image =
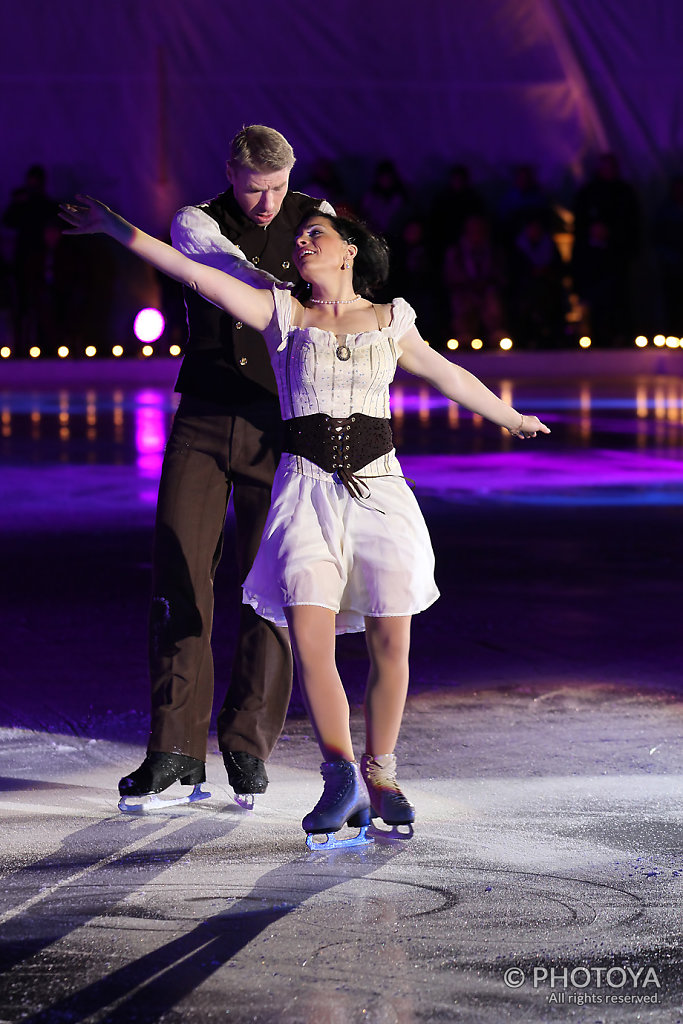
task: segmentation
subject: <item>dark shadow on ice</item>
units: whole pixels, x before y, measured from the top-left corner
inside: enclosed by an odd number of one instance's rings
[[[167,835],[168,822],[179,818],[167,813],[163,815],[109,818],[72,833],[54,853],[4,878],[0,900],[0,921],[4,917],[0,942],[0,972],[6,972],[93,919],[111,913],[118,903],[156,878],[199,845],[225,836],[237,823],[238,817],[229,822],[223,817],[201,818],[199,813],[187,814],[187,824]],[[140,849],[125,849],[142,841],[146,844]]]
[[[21,1024],[55,1024],[88,1020],[95,1014],[102,1024],[134,1019],[137,1024],[151,1024],[165,1015],[235,956],[263,931],[305,904],[308,899],[351,879],[368,875],[400,853],[402,849],[373,846],[303,856],[281,865],[261,876],[250,892],[225,910],[199,923],[192,931],[143,956],[82,989],[23,1019]],[[292,896],[293,877],[299,886]]]
[[[85,786],[78,784],[61,783],[51,780],[46,781],[27,778],[5,777],[0,777],[0,792],[12,792],[46,790],[83,790],[89,788]]]

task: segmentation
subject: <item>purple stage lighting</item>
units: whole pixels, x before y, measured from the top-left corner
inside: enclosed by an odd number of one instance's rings
[[[136,316],[133,327],[136,338],[141,342],[148,343],[158,340],[165,328],[165,320],[162,314],[158,309],[152,307],[148,307],[140,310]]]

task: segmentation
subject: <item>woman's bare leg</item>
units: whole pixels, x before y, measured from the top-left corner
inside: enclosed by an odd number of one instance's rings
[[[415,809],[402,792],[396,780],[396,759],[394,752],[400,729],[407,694],[409,673],[410,616],[402,617],[366,618],[366,639],[371,662],[365,701],[366,729],[366,752],[361,759],[361,772],[366,783],[372,806],[372,813],[391,825],[410,825],[415,819]]]
[[[318,606],[299,605],[285,608],[293,652],[297,667],[298,677],[310,717],[324,760],[329,761],[345,760],[355,761],[350,732],[348,701],[336,666],[335,655],[335,612]]]
[[[370,666],[365,699],[366,739],[366,752],[373,756],[393,753],[398,738],[407,694],[409,677],[410,616],[366,618],[366,640],[370,661]]]

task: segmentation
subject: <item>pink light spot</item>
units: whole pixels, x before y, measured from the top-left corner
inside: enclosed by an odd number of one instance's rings
[[[148,343],[158,340],[165,328],[165,320],[162,314],[159,310],[152,307],[148,307],[140,310],[135,318],[133,327],[136,338],[141,342]]]

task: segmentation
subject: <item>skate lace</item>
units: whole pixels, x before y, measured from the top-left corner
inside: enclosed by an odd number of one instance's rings
[[[342,772],[335,763],[326,764],[321,767],[321,772],[324,782],[323,792],[314,810],[322,812],[342,798],[353,784],[354,780],[352,772]]]
[[[388,790],[392,789],[400,793],[396,777],[396,762],[394,758],[388,765],[383,765],[372,759],[368,759],[366,763],[366,770],[367,780],[376,787]]]

